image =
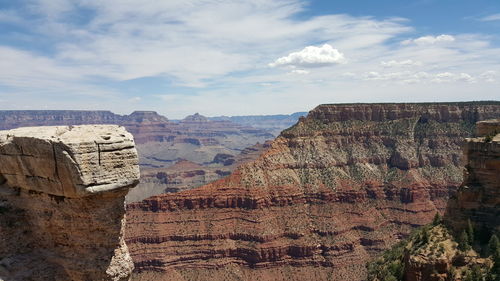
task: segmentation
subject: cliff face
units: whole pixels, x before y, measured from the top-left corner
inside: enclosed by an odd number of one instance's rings
[[[367,260],[407,235],[413,227],[428,223],[437,211],[444,211],[449,194],[454,192],[462,181],[461,152],[460,146],[464,138],[472,135],[476,121],[500,116],[500,103],[491,103],[322,105],[313,110],[295,126],[283,132],[257,161],[241,165],[231,176],[194,190],[152,197],[139,203],[130,204],[127,211],[130,219],[126,238],[140,278],[151,278],[155,271],[161,271],[155,278],[186,280],[300,280],[308,276],[321,280],[360,280],[366,276],[364,265]]]
[[[467,139],[463,149],[466,166],[464,181],[458,192],[457,197],[450,200],[445,218],[449,218],[449,223],[453,228],[458,229],[463,228],[468,219],[479,226],[486,226],[492,231],[496,231],[500,230],[500,219],[497,215],[499,210],[500,198],[500,119],[478,122],[476,133],[477,137]]]
[[[228,175],[237,167],[243,163],[252,161],[258,158],[262,152],[266,150],[269,146],[270,141],[263,144],[257,144],[245,149],[235,156],[231,154],[221,153],[216,154],[212,161],[201,164],[183,159],[177,160],[174,165],[158,168],[142,168],[141,175],[141,182],[138,187],[130,191],[127,195],[127,202],[136,202],[157,194],[168,192],[177,192],[194,188],[219,179]]]
[[[124,128],[112,125],[101,126],[49,127],[39,127],[23,128],[0,132],[0,280],[129,280],[133,265],[123,238],[125,218],[124,198],[127,192],[138,183],[139,175],[138,159],[132,135],[126,132]]]
[[[449,199],[443,220],[444,225],[435,219],[433,224],[422,229],[404,244],[391,250],[391,254],[386,253],[383,260],[371,264],[370,280],[380,280],[390,272],[399,276],[398,280],[417,281],[474,280],[500,280],[500,245],[497,240],[500,228],[500,221],[498,217],[500,198],[500,119],[477,122],[476,137],[466,139],[463,148],[465,171],[463,184],[459,187],[456,195]],[[401,270],[391,270],[386,264],[402,264]]]

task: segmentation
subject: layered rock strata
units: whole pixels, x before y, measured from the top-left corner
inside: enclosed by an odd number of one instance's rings
[[[500,201],[500,119],[496,119],[478,122],[476,128],[476,137],[466,139],[463,148],[465,171],[463,184],[459,187],[456,195],[449,199],[444,218],[444,224],[435,223],[422,229],[401,247],[404,251],[399,256],[383,255],[390,258],[374,264],[376,277],[368,280],[382,280],[385,274],[379,274],[381,266],[400,262],[403,264],[401,280],[414,281],[477,280],[498,280],[499,276],[493,264],[498,262],[498,254],[491,248],[495,246],[491,239],[492,234],[498,235],[500,228],[500,221],[498,217]],[[475,267],[476,275],[482,276],[471,277]],[[397,248],[390,251],[396,252]]]
[[[156,196],[128,206],[129,225],[126,238],[138,273],[136,278],[156,278],[162,280],[301,280],[307,276],[316,280],[363,280],[366,276],[364,264],[369,259],[407,235],[415,227],[428,223],[437,211],[443,212],[450,194],[454,193],[462,181],[461,146],[464,138],[473,135],[476,121],[500,116],[500,103],[495,102],[479,103],[419,104],[368,104],[322,105],[313,110],[295,126],[283,132],[259,159],[241,166],[228,177],[196,189],[178,193]]]
[[[464,181],[457,194],[457,198],[452,198],[449,202],[446,214],[446,218],[449,225],[456,229],[463,229],[469,218],[478,228],[487,227],[493,232],[500,230],[500,219],[498,216],[500,201],[500,119],[482,121],[478,122],[476,132],[477,137],[467,139],[464,145],[463,149],[466,166]]]
[[[133,268],[133,264],[123,238],[125,219],[124,198],[129,189],[137,185],[139,177],[138,159],[133,138],[123,127],[112,125],[89,126],[32,127],[0,131],[0,280],[128,280]]]
[[[221,153],[217,154],[211,162],[200,164],[183,159],[177,161],[174,165],[163,168],[142,168],[141,173],[141,183],[127,194],[126,200],[128,203],[133,202],[137,202],[154,195],[170,192],[177,192],[194,188],[222,178],[230,174],[237,167],[243,163],[252,161],[258,158],[260,154],[269,147],[270,141],[263,144],[259,144],[246,148],[239,154],[235,156],[228,154]]]

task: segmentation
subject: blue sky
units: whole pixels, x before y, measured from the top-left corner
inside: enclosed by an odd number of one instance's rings
[[[126,115],[134,110],[155,110],[170,118],[181,118],[196,111],[208,116],[221,115],[276,114],[310,110],[320,103],[451,101],[499,99],[500,63],[500,1],[496,0],[339,1],[267,0],[170,0],[166,1],[148,0],[0,0],[0,109],[105,109]]]

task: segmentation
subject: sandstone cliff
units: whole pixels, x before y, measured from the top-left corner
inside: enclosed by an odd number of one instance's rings
[[[491,228],[491,231],[500,231],[500,217],[496,216],[499,211],[500,199],[500,119],[478,122],[476,133],[477,137],[467,139],[463,148],[465,165],[465,169],[464,181],[456,197],[451,199],[448,205],[446,216],[448,220],[449,225],[455,229],[459,229],[463,228],[468,219],[472,220],[476,225]]]
[[[453,194],[462,181],[461,146],[464,138],[472,135],[476,121],[500,116],[500,102],[480,103],[418,104],[368,104],[322,105],[313,110],[295,126],[283,132],[257,161],[241,165],[231,176],[194,190],[152,197],[140,203],[130,204],[127,211],[130,219],[126,238],[138,272],[137,278],[145,280],[149,278],[184,280],[298,280],[305,278],[319,280],[360,280],[366,277],[365,262],[407,235],[415,227],[428,223],[437,211],[444,211],[449,194]]]
[[[394,280],[418,281],[473,280],[500,280],[500,244],[497,239],[500,234],[500,219],[498,218],[500,198],[500,119],[477,122],[476,137],[467,139],[463,146],[465,170],[464,180],[456,195],[449,200],[444,217],[444,224],[436,218],[434,224],[425,227],[415,234],[405,243],[391,250],[390,254],[386,253],[382,259],[370,265],[371,269],[371,280],[380,280],[391,274],[398,277]],[[399,267],[401,270],[392,270]],[[394,264],[399,266],[389,267]]]
[[[139,175],[138,159],[132,135],[122,127],[111,125],[84,126],[36,127],[0,131],[0,278],[7,281],[30,280],[128,280],[133,267],[132,262],[123,238],[125,219],[124,199],[127,192],[138,183]]]

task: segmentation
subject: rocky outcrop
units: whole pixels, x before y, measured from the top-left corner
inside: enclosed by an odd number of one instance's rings
[[[488,227],[492,231],[496,231],[500,230],[500,219],[497,214],[499,210],[500,200],[500,119],[478,122],[477,131],[477,137],[467,139],[463,149],[466,166],[464,181],[460,188],[456,198],[450,200],[447,212],[447,217],[450,225],[457,229],[463,228],[468,218],[479,227]]]
[[[299,280],[306,276],[318,280],[361,280],[366,277],[364,264],[369,259],[408,235],[413,228],[430,222],[437,211],[443,212],[450,194],[454,193],[462,181],[461,146],[465,137],[472,136],[476,121],[500,116],[500,102],[484,103],[417,104],[368,104],[322,105],[312,111],[295,126],[283,132],[259,159],[241,166],[228,177],[196,189],[178,193],[156,196],[128,206],[129,224],[126,238],[140,278],[159,272],[155,277],[160,280]]]
[[[476,280],[498,280],[500,276],[495,268],[499,268],[500,264],[492,265],[499,262],[500,252],[495,252],[493,248],[498,246],[491,237],[500,230],[500,220],[498,216],[500,200],[500,118],[478,122],[476,128],[476,137],[466,139],[463,148],[465,170],[464,179],[456,194],[448,202],[442,225],[436,217],[433,224],[423,228],[404,244],[384,254],[383,259],[368,266],[372,268],[370,280],[381,280],[391,273],[395,275],[401,274],[398,280],[417,281]],[[389,264],[402,264],[401,270],[390,270]],[[399,251],[400,255],[393,255]]]
[[[112,125],[89,126],[32,127],[0,131],[0,280],[128,280],[133,266],[127,247],[123,241],[125,217],[124,199],[127,192],[138,183],[139,176],[138,159],[133,138],[123,127]]]

